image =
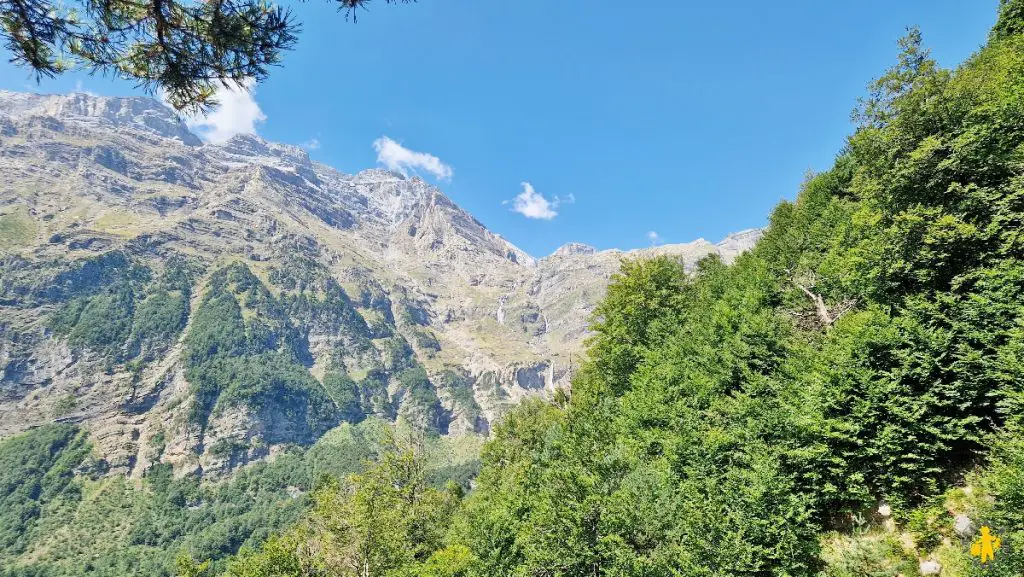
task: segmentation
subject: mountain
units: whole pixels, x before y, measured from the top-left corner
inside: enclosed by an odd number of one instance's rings
[[[377,415],[445,434],[484,433],[505,410],[527,396],[548,394],[567,384],[581,352],[589,316],[623,258],[668,254],[690,265],[712,253],[727,261],[751,247],[761,232],[744,230],[716,244],[701,240],[634,251],[598,250],[573,242],[538,260],[496,235],[429,183],[377,168],[350,175],[311,160],[302,148],[239,135],[221,145],[203,144],[169,108],[152,99],[0,93],[0,438],[52,421],[79,424],[87,430],[107,472],[138,476],[156,462],[172,463],[178,473],[222,473],[293,444],[308,445],[337,423]]]

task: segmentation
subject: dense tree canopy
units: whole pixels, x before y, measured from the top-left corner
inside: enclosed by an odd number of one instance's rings
[[[872,85],[855,113],[857,128],[829,171],[809,176],[796,200],[776,207],[762,241],[730,266],[708,257],[690,274],[668,257],[624,264],[594,318],[588,362],[574,377],[571,394],[555,404],[528,401],[498,426],[483,453],[483,470],[459,508],[442,548],[434,543],[426,564],[448,574],[491,576],[844,576],[916,574],[918,559],[942,553],[946,574],[967,576],[982,570],[968,555],[970,541],[953,540],[951,512],[966,512],[1012,539],[1024,538],[1020,507],[1024,460],[1019,430],[1024,380],[1024,238],[1024,46],[1021,1],[1006,1],[988,44],[957,70],[942,70],[931,60],[916,28],[901,41],[898,62]],[[880,503],[887,503],[911,546],[880,532],[861,537]],[[1024,562],[1015,548],[984,569],[993,575],[1019,575]],[[423,559],[409,559],[402,566],[380,567],[360,575],[425,574]],[[356,575],[347,568],[324,568],[323,575]],[[396,524],[389,512],[380,516],[381,531]],[[333,519],[343,524],[353,517],[347,509]],[[241,570],[238,577],[277,573]],[[280,553],[275,540],[261,555]]]
[[[321,462],[286,456],[246,470],[218,488],[173,479],[167,466],[154,466],[145,476],[149,496],[132,514],[130,555],[94,555],[98,574],[121,575],[146,562],[145,549],[183,548],[177,567],[181,575],[364,577],[625,577],[852,577],[919,574],[920,561],[941,559],[946,577],[1024,575],[1024,155],[1024,0],[1005,0],[988,43],[956,70],[943,70],[931,60],[917,29],[902,39],[897,63],[874,83],[854,114],[858,126],[829,171],[808,176],[795,201],[778,205],[758,246],[729,265],[709,256],[690,272],[670,257],[625,262],[593,320],[588,360],[554,402],[527,400],[496,427],[482,454],[482,468],[472,483],[433,483],[423,450],[387,440],[372,456],[350,443]],[[310,428],[342,420],[355,422],[392,411],[385,376],[392,372],[423,423],[437,422],[438,396],[403,337],[355,321],[341,292],[318,299],[273,296],[247,268],[236,264],[214,275],[184,341],[199,421],[219,407],[244,402],[258,408],[278,398],[304,409]],[[0,532],[0,553],[17,554],[54,519],[65,519],[71,503],[103,503],[102,494],[81,499],[86,442],[74,428],[55,425],[0,444],[0,503],[13,530]],[[145,280],[143,290],[117,279],[57,312],[53,325],[84,346],[130,357],[137,333],[158,341],[179,330],[186,284]],[[320,385],[295,369],[308,353],[280,312],[287,309],[322,315],[388,341],[382,364],[357,382],[333,366]],[[955,514],[1002,536],[1007,544],[987,566],[970,556],[974,534],[953,532]],[[292,483],[312,490],[305,511],[261,496]],[[469,407],[459,373],[444,377]],[[367,456],[367,466],[323,467],[324,463],[348,462]],[[101,322],[117,328],[108,335],[94,329]],[[192,510],[196,498],[214,505]]]

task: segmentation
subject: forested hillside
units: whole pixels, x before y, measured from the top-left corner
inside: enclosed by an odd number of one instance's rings
[[[148,576],[173,575],[176,559],[183,550],[203,559],[223,560],[244,545],[257,546],[273,533],[294,524],[313,506],[315,490],[357,471],[393,451],[403,439],[419,439],[421,474],[428,485],[441,488],[448,482],[463,488],[476,471],[479,446],[474,437],[424,437],[374,416],[356,425],[342,424],[306,450],[294,446],[276,456],[272,462],[263,461],[238,470],[230,479],[218,483],[202,482],[195,477],[176,478],[170,463],[151,466],[141,483],[119,476],[105,475],[102,459],[97,459],[84,432],[71,425],[48,425],[0,443],[0,577]]]
[[[941,575],[1024,575],[1024,434],[1021,423],[1024,376],[1024,0],[1006,0],[986,46],[956,70],[939,69],[914,29],[903,39],[897,64],[874,83],[855,113],[857,128],[829,171],[808,177],[795,202],[778,205],[757,247],[730,267],[709,256],[689,275],[669,257],[626,263],[594,317],[589,360],[555,402],[528,401],[500,425],[483,451],[483,468],[470,492],[429,487],[414,451],[397,451],[363,474],[325,485],[316,494],[314,511],[257,549],[243,551],[225,570],[230,577],[311,575],[652,576],[812,576],[915,575],[941,565]],[[1002,538],[1003,547],[985,568],[969,554],[976,528],[984,523]],[[211,573],[211,567],[181,558],[181,575]]]

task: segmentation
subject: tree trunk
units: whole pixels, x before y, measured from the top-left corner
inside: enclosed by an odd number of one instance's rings
[[[815,305],[816,313],[823,325],[827,327],[832,325],[836,320],[831,316],[825,303],[822,297],[814,293],[806,287],[793,280],[793,284],[803,291],[812,301]]]

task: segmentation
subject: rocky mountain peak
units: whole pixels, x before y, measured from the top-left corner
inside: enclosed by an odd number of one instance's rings
[[[763,233],[763,229],[754,229],[752,228],[729,234],[723,240],[715,245],[721,250],[736,255],[751,249],[761,237]]]
[[[354,176],[353,180],[365,183],[377,183],[399,181],[409,181],[410,179],[400,172],[384,168],[373,168],[360,171]],[[414,178],[413,182],[418,181],[422,182],[422,179]]]
[[[16,118],[25,118],[35,116],[70,119],[112,128],[122,129],[129,128],[180,141],[191,146],[198,146],[202,144],[201,140],[190,132],[178,114],[158,100],[145,97],[105,97],[76,92],[64,95],[19,93],[0,90],[0,113]]]
[[[208,148],[212,149],[214,155],[233,163],[273,165],[307,169],[312,169],[312,162],[306,150],[298,146],[287,144],[271,142],[253,134],[237,134],[222,144],[206,144]]]
[[[575,242],[571,242],[563,245],[554,251],[551,256],[591,255],[597,252],[596,248],[586,244]]]
[[[760,231],[742,231],[715,245],[704,241],[623,252],[570,243],[538,261],[486,227],[431,183],[379,167],[349,175],[311,159],[304,149],[242,134],[220,144],[202,144],[169,108],[152,99],[0,93],[0,136],[11,137],[0,151],[0,279],[0,438],[59,417],[94,432],[98,451],[116,472],[139,475],[153,462],[171,463],[177,471],[215,472],[268,456],[277,444],[308,443],[340,419],[402,418],[445,433],[484,432],[519,400],[569,386],[591,315],[623,258],[667,254],[687,265],[715,252],[727,261],[753,244]],[[195,422],[189,409],[198,401],[190,375],[203,368],[187,351],[190,334],[232,322],[260,338],[217,359],[266,377],[266,396],[226,373]],[[138,340],[153,306],[178,322]],[[207,305],[212,298],[239,304],[238,315]],[[320,407],[312,412],[281,404],[285,398]],[[113,338],[91,339],[109,326],[126,329]],[[331,401],[340,391],[326,384],[350,381],[354,389]],[[167,439],[165,452],[146,452],[153,439]],[[67,327],[47,330],[58,317]]]

